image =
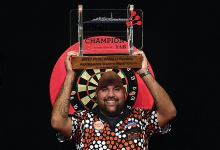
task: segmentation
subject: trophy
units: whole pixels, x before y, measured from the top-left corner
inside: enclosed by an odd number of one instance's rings
[[[133,5],[129,4],[126,9],[87,9],[83,10],[83,6],[78,4],[78,10],[70,10],[70,44],[72,45],[76,40],[78,34],[78,39],[79,49],[74,49],[74,51],[78,52],[80,56],[72,56],[72,69],[102,69],[135,68],[142,68],[142,56],[138,55],[133,55],[134,51],[141,49],[143,45],[142,16],[142,10],[139,9],[135,10]]]

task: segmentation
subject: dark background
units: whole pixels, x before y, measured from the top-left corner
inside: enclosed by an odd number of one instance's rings
[[[74,144],[72,142],[58,143],[55,133],[50,124],[50,117],[52,108],[49,95],[49,85],[51,73],[56,62],[61,55],[69,46],[69,10],[78,8],[78,4],[83,4],[84,9],[126,9],[128,4],[134,4],[135,9],[142,9],[144,13],[144,50],[153,69],[156,79],[165,89],[171,97],[178,111],[177,117],[171,122],[172,130],[169,134],[156,136],[151,139],[149,147],[150,150],[160,149],[167,150],[220,150],[218,132],[219,128],[218,105],[218,91],[213,89],[218,89],[218,84],[216,79],[219,75],[217,62],[219,47],[218,41],[219,35],[217,34],[218,28],[216,24],[218,19],[216,4],[212,2],[201,2],[177,0],[173,1],[125,1],[121,0],[115,1],[81,1],[69,0],[19,1],[6,0],[0,2],[1,8],[1,35],[0,58],[0,81],[1,139],[0,145],[1,149],[9,149],[13,148],[24,149],[73,149]]]

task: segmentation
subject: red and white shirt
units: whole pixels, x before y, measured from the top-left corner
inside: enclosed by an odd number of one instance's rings
[[[73,140],[76,144],[77,149],[80,150],[130,150],[128,149],[137,150],[148,150],[148,141],[151,136],[155,134],[163,134],[168,132],[172,129],[169,124],[163,128],[160,128],[158,125],[156,110],[150,109],[137,109],[133,108],[131,109],[125,108],[122,114],[121,113],[116,121],[115,125],[111,126],[110,122],[106,118],[99,110],[97,107],[89,111],[85,110],[77,111],[69,115],[71,117],[73,126],[72,131],[72,135],[70,138],[66,138],[59,133],[57,135],[59,141],[62,142],[66,140]]]

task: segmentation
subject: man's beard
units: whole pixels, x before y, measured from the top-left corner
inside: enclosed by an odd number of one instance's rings
[[[116,116],[120,114],[123,110],[124,106],[124,103],[118,104],[120,103],[117,104],[115,110],[113,110],[109,109],[106,103],[105,102],[108,101],[106,100],[111,100],[118,101],[119,102],[118,98],[105,98],[104,101],[105,101],[104,104],[102,105],[101,103],[101,108],[99,102],[98,104],[99,108],[101,111],[103,113],[108,116]],[[98,100],[98,97],[97,98]]]

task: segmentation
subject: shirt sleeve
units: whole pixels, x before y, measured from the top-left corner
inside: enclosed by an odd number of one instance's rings
[[[170,124],[166,124],[163,128],[159,127],[159,133],[161,134],[165,134],[171,131],[171,125]]]
[[[70,137],[66,137],[64,136],[59,132],[56,133],[57,140],[61,143],[61,142],[65,142],[67,140],[72,140],[72,134]]]
[[[59,132],[56,132],[56,136],[59,142],[64,142],[68,140],[72,140],[76,141],[78,139],[77,137],[82,134],[78,132],[80,132],[79,127],[81,124],[81,119],[82,121],[81,116],[82,114],[79,112],[75,112],[71,114],[69,114],[70,119],[71,117],[72,123],[72,135],[70,137],[66,137]]]
[[[162,128],[158,126],[157,111],[152,109],[148,109],[146,115],[147,113],[147,121],[148,119],[147,125],[148,133],[148,137],[149,139],[152,135],[157,134],[165,134],[171,131],[171,125],[169,124],[167,124]]]

